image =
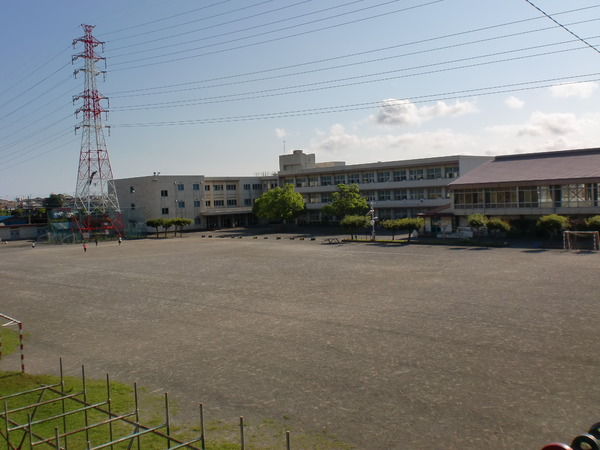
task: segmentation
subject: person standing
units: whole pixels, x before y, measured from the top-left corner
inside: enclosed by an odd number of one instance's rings
[[[118,245],[121,245],[122,241],[122,237],[120,235],[118,238]]]
[[[84,253],[88,252],[87,251],[87,244],[85,241],[83,244]]]

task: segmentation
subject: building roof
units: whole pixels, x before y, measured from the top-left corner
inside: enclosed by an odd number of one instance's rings
[[[600,181],[600,148],[534,153],[515,155],[498,156],[465,174],[450,184],[450,188],[462,188],[470,186],[489,186],[510,184],[531,185],[543,183],[553,184],[594,181]]]

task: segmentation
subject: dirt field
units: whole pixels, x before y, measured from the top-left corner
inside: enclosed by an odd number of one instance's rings
[[[247,421],[286,420],[295,433],[325,430],[342,441],[361,449],[538,449],[548,442],[569,440],[600,419],[600,354],[594,350],[600,340],[600,254],[552,250],[496,249],[426,246],[389,246],[373,244],[323,244],[321,240],[207,238],[194,233],[180,238],[92,244],[85,255],[81,246],[5,245],[0,247],[0,312],[21,320],[30,336],[26,348],[26,365],[28,372],[57,374],[58,356],[63,356],[66,374],[76,375],[84,363],[88,376],[101,378],[108,372],[112,379],[168,391],[182,412],[197,421],[196,404],[203,401],[207,417],[233,421],[243,415]]]

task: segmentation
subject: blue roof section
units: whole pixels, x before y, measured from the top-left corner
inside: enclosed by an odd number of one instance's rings
[[[0,216],[0,222],[7,220],[15,216]]]

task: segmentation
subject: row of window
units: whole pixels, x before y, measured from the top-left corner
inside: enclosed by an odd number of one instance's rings
[[[230,199],[228,200],[205,200],[205,207],[234,207],[238,206],[237,199]],[[244,206],[252,206],[254,200],[249,198],[243,200]],[[185,208],[186,206],[185,201],[178,201],[176,207],[177,208]],[[162,208],[162,214],[169,214],[169,208]],[[194,207],[200,207],[200,201],[194,201]],[[130,208],[135,209],[135,204],[132,203]]]
[[[437,187],[433,188],[400,189],[394,190],[361,191],[361,195],[369,201],[392,201],[413,200],[438,199],[449,198],[449,192],[444,188]],[[311,193],[309,194],[303,194],[303,198],[306,203],[330,203],[332,198],[330,193]]]
[[[597,182],[588,184],[577,184],[563,185],[496,188],[469,190],[458,190],[454,192],[454,206],[459,209],[488,208],[543,208],[566,207],[593,207],[598,206],[599,191]]]
[[[459,171],[458,166],[443,167],[417,168],[388,171],[383,171],[328,175],[288,178],[284,179],[284,183],[289,183],[297,187],[336,186],[339,184],[360,184],[409,181],[414,180],[452,178],[458,177]]]

